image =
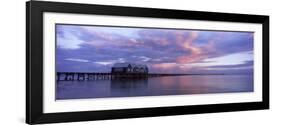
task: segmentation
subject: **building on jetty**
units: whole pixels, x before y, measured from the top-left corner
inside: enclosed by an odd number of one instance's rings
[[[157,74],[148,74],[149,71],[147,65],[128,63],[117,63],[112,66],[111,71],[110,73],[104,73],[86,72],[57,72],[57,80],[59,81],[61,80],[68,81],[79,80],[77,81],[90,80],[110,79],[146,79],[149,77],[153,77],[160,76]]]
[[[128,63],[115,63],[112,68],[111,71],[112,74],[121,74],[119,75],[126,74],[148,74],[148,67],[145,65],[140,64]]]

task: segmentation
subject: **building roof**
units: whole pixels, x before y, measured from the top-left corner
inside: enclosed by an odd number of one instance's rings
[[[113,67],[118,68],[129,67],[130,64],[132,68],[136,67],[141,68],[147,68],[147,66],[145,65],[140,64],[128,63],[115,63],[113,66]]]
[[[115,67],[119,67],[119,68],[123,67],[127,67],[131,64],[129,63],[116,63],[112,66]]]

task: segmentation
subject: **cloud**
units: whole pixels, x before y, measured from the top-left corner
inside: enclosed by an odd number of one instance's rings
[[[113,65],[114,63],[115,62],[105,61],[101,61],[97,62],[92,62],[94,63],[102,65]]]
[[[223,68],[221,69],[230,68],[252,68],[253,66],[253,61],[245,61],[245,62],[241,64],[227,65],[222,65],[208,66],[208,68],[220,69]]]
[[[134,28],[129,28],[86,26],[59,25],[57,28],[57,40],[56,60],[62,70],[90,70],[88,69],[97,70],[103,69],[103,71],[110,69],[110,66],[117,62],[123,62],[142,63],[148,65],[151,71],[156,72],[168,72],[179,73],[203,71],[207,71],[204,67],[209,67],[212,71],[216,71],[215,68],[218,69],[221,64],[228,65],[235,65],[231,62],[236,62],[238,68],[243,62],[252,60],[253,53],[242,53],[245,52],[251,52],[253,49],[253,33],[241,32],[204,31],[186,30],[158,29]],[[239,53],[241,55],[249,55],[247,56],[231,56]],[[86,61],[93,62],[90,64],[85,65]],[[75,66],[69,61],[76,62]],[[210,67],[212,66],[219,66],[217,67]],[[212,72],[209,69],[208,72]]]
[[[138,57],[142,60],[140,61],[146,62],[150,60],[151,60],[151,58],[144,56],[143,56]]]
[[[57,34],[56,40],[57,44],[57,47],[65,49],[79,49],[80,47],[79,45],[83,43],[83,41],[79,39],[79,37],[80,33],[78,29],[79,29],[79,27],[71,26],[64,26],[58,25],[56,26]]]
[[[88,60],[82,59],[68,58],[63,60],[69,61],[82,62],[91,62]]]

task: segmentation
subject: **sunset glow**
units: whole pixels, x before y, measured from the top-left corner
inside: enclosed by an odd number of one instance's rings
[[[238,73],[253,74],[253,37],[254,33],[250,32],[236,32],[216,31],[198,30],[176,29],[139,28],[127,27],[113,27],[91,26],[67,25],[56,25],[56,40],[57,44],[56,49],[56,69],[60,72],[109,72],[114,63],[127,62],[144,64],[148,66],[150,73],[217,73],[234,74]]]

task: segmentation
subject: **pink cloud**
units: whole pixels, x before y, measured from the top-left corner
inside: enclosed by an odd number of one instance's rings
[[[207,53],[208,51],[213,49],[213,42],[207,42],[209,43],[203,46],[197,46],[194,44],[199,35],[198,32],[194,31],[191,32],[189,32],[189,36],[188,37],[184,37],[183,34],[177,34],[176,39],[177,37],[177,43],[181,48],[187,52],[186,55],[177,57],[176,60],[177,63],[183,64],[188,63],[192,63],[197,62],[204,59],[208,57]]]

